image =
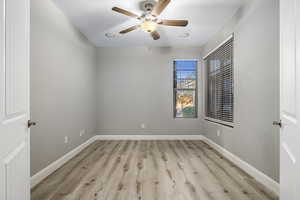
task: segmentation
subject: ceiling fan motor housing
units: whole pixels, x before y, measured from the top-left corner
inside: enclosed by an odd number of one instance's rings
[[[147,0],[141,3],[141,9],[146,12],[151,12],[153,9],[156,3],[156,1],[152,0]]]

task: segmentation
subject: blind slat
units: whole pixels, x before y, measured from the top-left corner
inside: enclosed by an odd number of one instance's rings
[[[207,87],[206,110],[206,115],[207,117],[227,122],[233,122],[233,43],[234,39],[232,38],[221,46],[216,50],[208,56],[207,56],[205,60],[207,71]]]

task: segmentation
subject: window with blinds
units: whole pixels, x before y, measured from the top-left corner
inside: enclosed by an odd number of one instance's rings
[[[233,123],[233,104],[234,100],[233,93],[233,43],[234,39],[231,38],[212,53],[207,56],[204,60],[205,60],[207,76],[206,101],[206,116],[209,120],[214,119],[218,122],[222,123],[223,122],[229,123]]]

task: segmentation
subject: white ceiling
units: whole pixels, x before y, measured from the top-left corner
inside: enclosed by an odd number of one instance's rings
[[[93,43],[97,46],[184,46],[200,46],[210,39],[215,33],[221,29],[228,20],[234,15],[237,10],[246,0],[171,0],[171,2],[160,16],[160,18],[167,19],[188,19],[190,24],[186,27],[173,27],[161,26],[157,29],[161,35],[161,40],[155,41],[146,33],[141,30],[137,30],[124,35],[117,34],[118,32],[131,26],[139,24],[139,21],[112,11],[111,8],[115,6],[128,10],[137,14],[141,14],[140,4],[141,0],[54,0],[57,5],[61,8],[75,26]],[[112,33],[116,34],[116,38],[106,38],[105,33]],[[191,35],[187,38],[179,37],[186,33]]]

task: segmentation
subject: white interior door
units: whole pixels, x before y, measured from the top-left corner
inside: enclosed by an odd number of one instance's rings
[[[29,0],[0,0],[0,89],[0,200],[30,200],[30,181],[29,162],[30,158],[29,153],[29,131],[27,127],[27,121],[29,118],[29,37],[29,16],[30,4]]]
[[[300,117],[300,4],[299,0],[281,0],[281,7],[280,11],[281,19],[280,25],[281,41],[281,46],[280,48],[281,54],[281,116],[282,122],[280,148],[280,172],[281,200],[300,200],[300,121],[299,123]]]

